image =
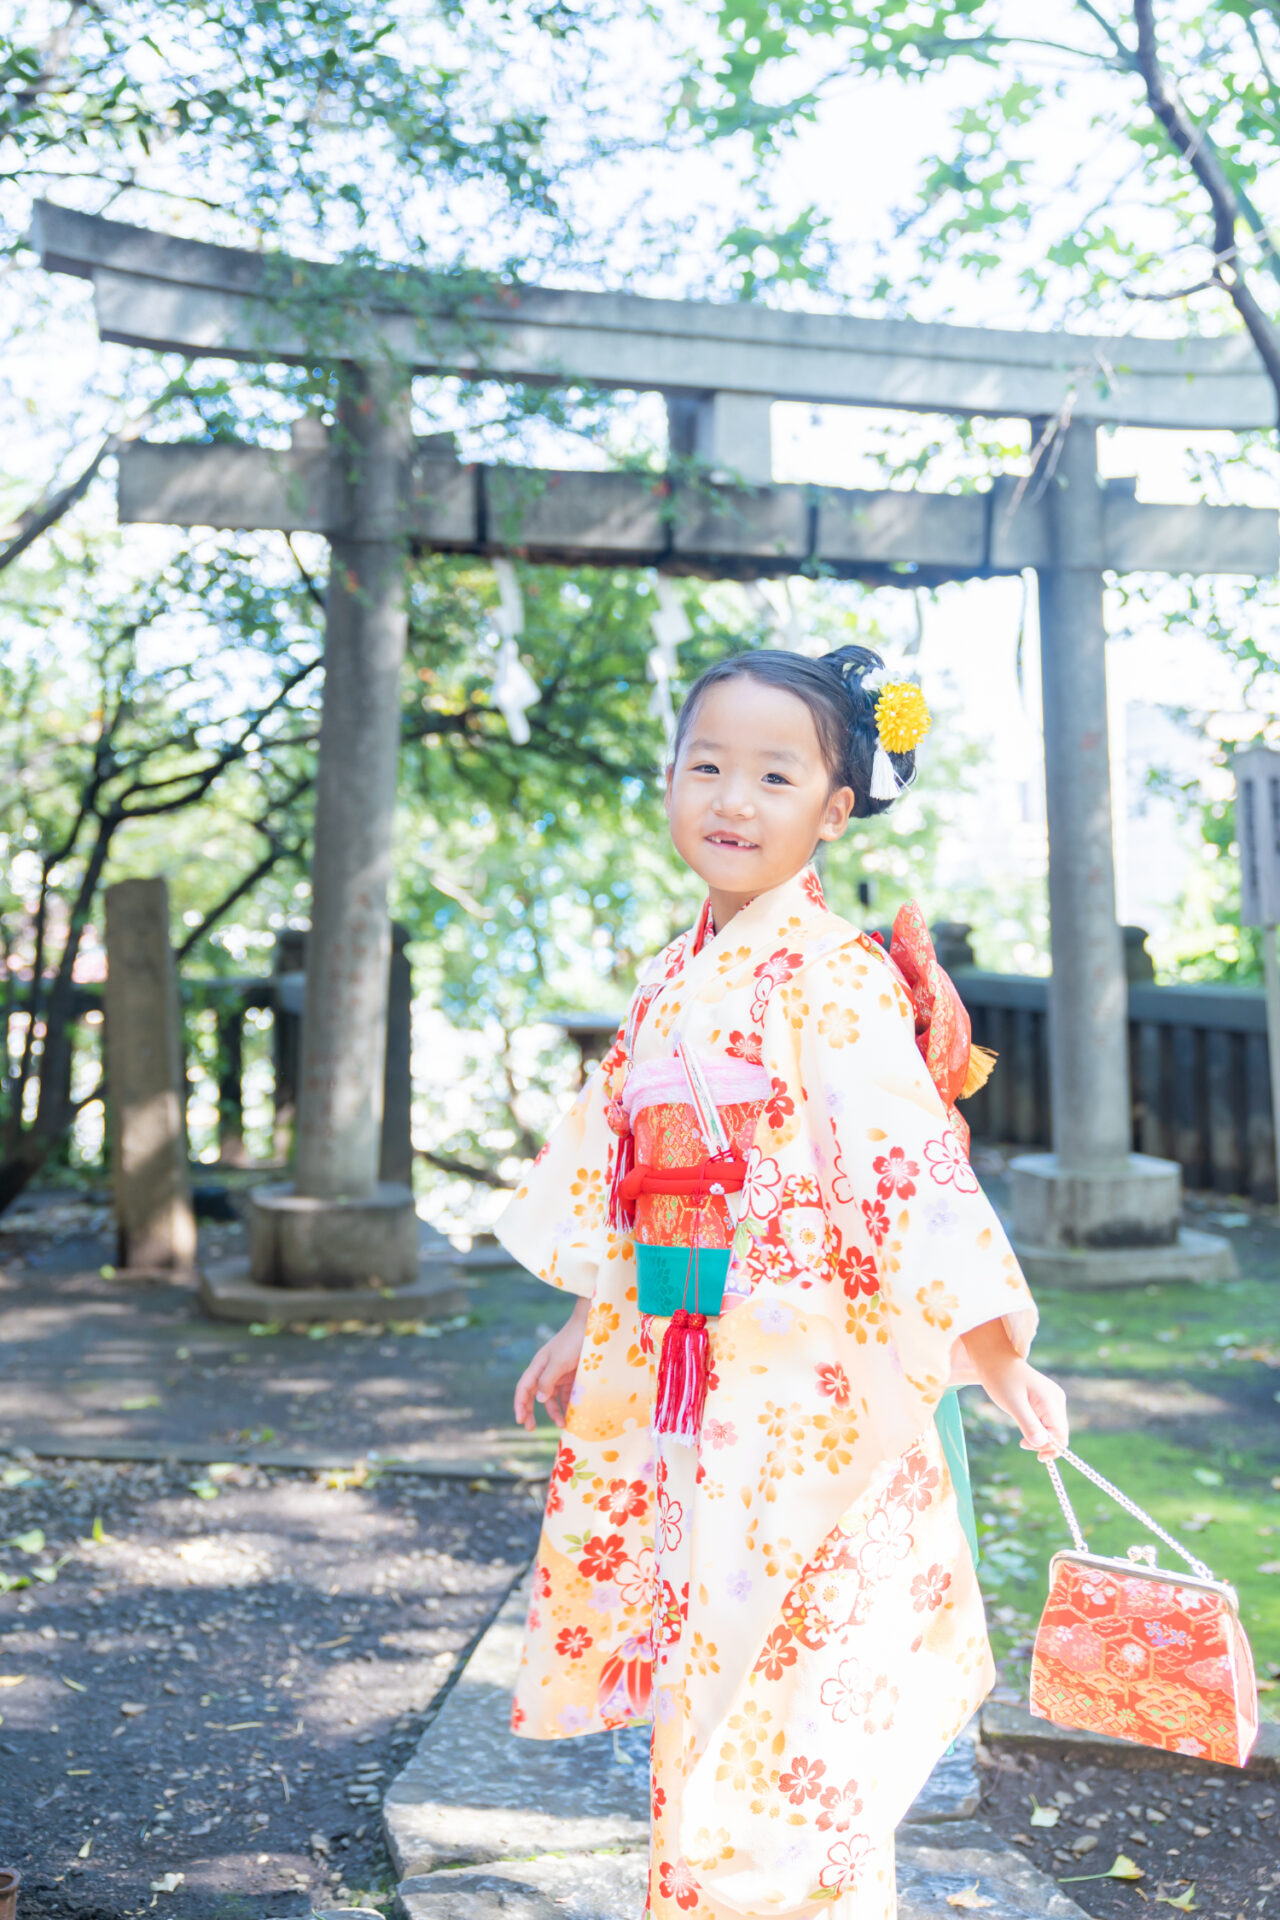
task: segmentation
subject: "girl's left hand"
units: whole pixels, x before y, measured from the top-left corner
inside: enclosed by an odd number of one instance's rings
[[[1040,1460],[1051,1459],[1069,1448],[1069,1426],[1066,1395],[1060,1386],[1016,1354],[1002,1321],[995,1321],[966,1333],[964,1341],[987,1396],[1014,1420],[1020,1431],[1022,1449],[1034,1451]]]
[[[1021,1448],[1035,1452],[1040,1460],[1051,1459],[1067,1450],[1070,1441],[1066,1394],[1058,1384],[1025,1361],[1016,1358],[994,1381],[984,1377],[982,1383],[990,1398],[1015,1420],[1021,1434]]]

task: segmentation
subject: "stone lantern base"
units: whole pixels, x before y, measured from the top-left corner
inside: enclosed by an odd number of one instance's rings
[[[1235,1277],[1234,1252],[1226,1239],[1180,1225],[1181,1173],[1176,1162],[1134,1153],[1112,1166],[1084,1169],[1062,1167],[1054,1154],[1026,1154],[1009,1162],[1013,1247],[1030,1284],[1091,1288],[1180,1281],[1216,1281]]]

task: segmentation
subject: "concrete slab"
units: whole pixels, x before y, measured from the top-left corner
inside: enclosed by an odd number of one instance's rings
[[[1083,1920],[1081,1908],[1012,1846],[997,1839],[982,1823],[960,1823],[935,1836],[921,1836],[919,1830],[900,1830],[897,1845],[899,1920],[955,1920],[957,1908],[949,1904],[950,1897],[975,1886],[988,1920]]]
[[[1066,1249],[1027,1244],[1014,1237],[1013,1248],[1032,1289],[1043,1286],[1082,1289],[1098,1289],[1168,1282],[1212,1282],[1236,1278],[1235,1256],[1229,1240],[1194,1229],[1182,1227],[1175,1242],[1162,1246]]]
[[[647,1854],[639,1849],[529,1859],[413,1876],[401,1882],[397,1895],[407,1920],[622,1920],[643,1910],[647,1876]],[[949,1898],[974,1888],[990,1920],[1082,1920],[1081,1909],[1016,1849],[998,1841],[980,1824],[961,1826],[933,1839],[902,1832],[897,1842],[899,1920],[956,1920]]]
[[[400,1882],[398,1904],[406,1920],[622,1920],[642,1914],[646,1897],[648,1864],[646,1851],[577,1854],[569,1858],[539,1858],[477,1870],[449,1871],[414,1876]]]
[[[522,1583],[501,1608],[409,1762],[393,1783],[383,1805],[383,1823],[389,1850],[399,1876],[422,1875],[443,1866],[611,1847],[648,1847],[648,1729],[630,1729],[616,1740],[605,1734],[545,1743],[519,1739],[510,1733],[509,1716],[528,1603],[528,1583]]]
[[[976,1715],[939,1761],[906,1816],[906,1823],[925,1826],[970,1819],[977,1811],[982,1796],[976,1761],[976,1751],[979,1733],[979,1719]]]
[[[1033,1715],[1021,1704],[988,1700],[980,1715],[983,1741],[1010,1744],[1037,1751],[1066,1751],[1078,1764],[1084,1757],[1094,1761],[1149,1766],[1164,1762],[1182,1770],[1190,1763],[1187,1758],[1127,1741],[1060,1726]],[[1248,1773],[1280,1773],[1280,1724],[1263,1722],[1247,1767]]]

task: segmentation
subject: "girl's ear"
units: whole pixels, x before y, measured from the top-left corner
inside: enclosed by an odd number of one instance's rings
[[[664,790],[664,808],[669,818],[671,809],[672,791],[672,786],[674,774],[674,761],[669,761],[665,769]]]
[[[851,817],[856,798],[852,788],[845,786],[835,790],[828,800],[819,834],[821,840],[834,841],[843,836]]]

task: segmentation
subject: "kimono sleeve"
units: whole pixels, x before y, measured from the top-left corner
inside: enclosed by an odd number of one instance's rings
[[[970,1330],[1000,1317],[1018,1354],[1028,1353],[1038,1314],[1003,1227],[979,1183],[916,1044],[911,1000],[885,963],[860,943],[844,946],[814,962],[805,972],[806,1017],[794,1035],[799,1079],[812,1132],[815,1166],[850,1318],[858,1337],[891,1342],[904,1374],[926,1398],[977,1378],[962,1338]]]
[[[551,1135],[496,1225],[496,1237],[513,1258],[541,1279],[562,1290],[588,1298],[594,1293],[597,1273],[615,1238],[607,1222],[608,1196],[617,1142],[606,1117],[612,1078],[622,1057],[620,1035],[603,1062],[593,1071],[577,1099]]]

